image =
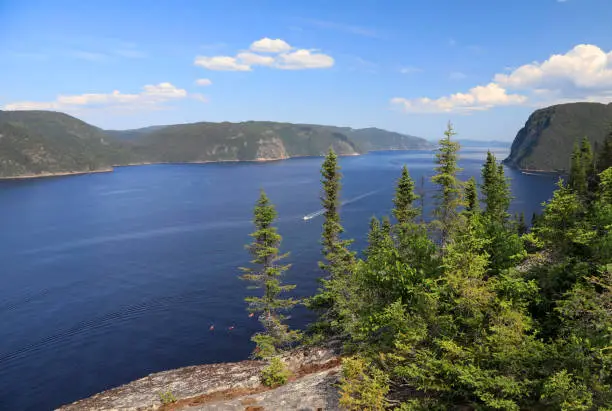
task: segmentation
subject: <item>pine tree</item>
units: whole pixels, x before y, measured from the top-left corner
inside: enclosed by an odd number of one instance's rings
[[[474,177],[472,177],[466,182],[465,189],[466,211],[471,214],[475,214],[480,212],[480,208],[478,196],[477,187],[476,181]]]
[[[460,144],[450,140],[456,134],[453,129],[452,125],[449,121],[445,134],[445,137],[439,141],[439,148],[436,157],[436,161],[437,167],[435,167],[436,174],[432,178],[432,182],[440,187],[439,191],[436,195],[437,202],[434,211],[434,215],[437,219],[433,223],[438,227],[441,243],[444,248],[452,237],[458,223],[459,213],[458,209],[462,204],[462,185],[457,176],[458,172],[462,170],[457,165]]]
[[[395,208],[392,210],[399,226],[413,222],[416,217],[420,214],[420,210],[414,207],[413,206],[413,202],[418,199],[418,196],[414,193],[415,185],[405,164],[402,169],[402,173],[400,178],[397,183],[395,195],[393,200]]]
[[[253,283],[252,288],[264,289],[263,296],[251,296],[244,299],[249,305],[249,311],[253,313],[260,313],[260,319],[265,332],[254,335],[252,339],[257,345],[257,355],[265,358],[273,356],[296,340],[298,334],[294,331],[290,331],[283,321],[282,311],[292,308],[297,302],[290,298],[280,298],[281,293],[294,289],[295,285],[283,285],[280,280],[281,275],[290,268],[290,265],[278,264],[289,254],[279,254],[279,249],[282,239],[273,225],[277,215],[276,210],[262,189],[254,211],[254,220],[255,230],[251,235],[253,241],[247,248],[252,256],[251,264],[255,267],[240,267],[244,273],[240,278]]]

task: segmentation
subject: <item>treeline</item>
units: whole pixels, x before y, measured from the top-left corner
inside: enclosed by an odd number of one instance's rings
[[[490,151],[482,168],[482,184],[458,179],[458,144],[451,139],[454,133],[450,124],[439,144],[433,181],[437,186],[432,222],[424,222],[413,181],[405,165],[398,179],[390,218],[372,219],[363,259],[350,249],[351,241],[344,238],[339,213],[341,177],[336,155],[331,150],[322,165],[322,204],[326,211],[322,233],[321,290],[303,303],[318,313],[319,320],[302,335],[284,325],[282,313],[299,302],[281,295],[294,286],[282,285],[281,274],[288,269],[279,250],[281,239],[273,225],[276,212],[263,191],[255,209],[253,242],[249,247],[254,261],[243,277],[264,290],[261,296],[247,298],[250,311],[259,313],[264,330],[253,337],[256,355],[271,361],[263,376],[267,385],[283,384],[288,379],[278,355],[298,343],[315,344],[333,339],[342,342],[344,358],[340,405],[348,410],[448,410],[455,409],[612,410],[612,178],[612,135],[607,142],[609,152],[595,159],[587,140],[575,148],[568,184],[560,179],[556,190],[528,231],[522,218],[512,218],[508,211],[512,199],[508,179]]]

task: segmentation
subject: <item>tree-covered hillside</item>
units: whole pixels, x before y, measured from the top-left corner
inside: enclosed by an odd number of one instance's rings
[[[572,103],[552,106],[535,111],[529,118],[525,125],[518,133],[512,145],[510,156],[503,161],[509,165],[524,169],[568,172],[570,164],[570,157],[574,143],[587,137],[595,151],[599,150],[612,125],[612,104],[590,103]]]
[[[423,139],[377,129],[355,129],[329,126],[253,121],[238,123],[199,123],[148,127],[140,129],[119,131],[115,130],[105,131],[63,113],[44,111],[0,111],[0,177],[31,176],[46,174],[96,171],[119,165],[143,163],[261,160],[271,160],[302,156],[322,156],[331,147],[341,155],[354,155],[377,149],[418,149],[431,146]]]
[[[48,173],[85,172],[106,169],[115,164],[126,163],[131,160],[131,156],[124,146],[98,128],[63,113],[44,111],[0,111],[0,177],[5,177]]]

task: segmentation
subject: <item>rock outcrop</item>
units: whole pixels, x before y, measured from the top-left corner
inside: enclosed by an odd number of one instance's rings
[[[337,408],[337,394],[334,386],[339,370],[339,359],[335,351],[329,348],[302,348],[291,352],[282,358],[294,376],[288,384],[271,390],[261,384],[260,373],[266,362],[250,360],[234,363],[223,363],[192,366],[153,374],[119,387],[111,389],[82,400],[60,407],[58,411],[139,411],[179,409],[196,410],[243,410],[247,409],[258,410],[322,409],[328,410]],[[170,393],[177,401],[166,405],[162,404],[160,393]]]

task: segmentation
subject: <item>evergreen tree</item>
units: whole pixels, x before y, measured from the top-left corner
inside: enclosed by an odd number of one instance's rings
[[[586,168],[582,161],[582,152],[581,148],[577,142],[574,145],[573,152],[571,158],[569,181],[569,187],[575,192],[580,195],[582,195],[586,193],[588,187],[587,183],[587,179]]]
[[[263,296],[250,296],[245,299],[249,306],[249,312],[258,313],[265,332],[256,334],[252,339],[257,345],[257,355],[265,358],[273,356],[296,340],[298,335],[295,331],[290,331],[283,321],[282,311],[292,308],[297,302],[290,298],[280,298],[281,293],[294,289],[295,285],[283,285],[280,280],[281,275],[291,266],[278,263],[289,254],[279,254],[279,249],[282,239],[273,225],[277,212],[262,189],[254,211],[254,219],[255,231],[251,234],[253,241],[247,248],[252,256],[251,264],[256,267],[240,267],[244,273],[240,278],[254,284],[251,288],[264,289]]]
[[[495,222],[504,224],[507,219],[508,215],[507,211],[511,201],[510,186],[505,176],[503,166],[497,164],[495,156],[488,150],[486,161],[481,172],[483,182],[481,188],[483,195],[483,199],[485,206],[485,215]]]
[[[521,235],[527,233],[528,228],[526,223],[525,220],[525,216],[524,212],[519,213],[521,214],[517,214],[516,219],[516,225],[518,234]]]
[[[474,177],[472,177],[466,182],[465,189],[466,211],[472,214],[476,214],[480,212],[480,208],[476,181]]]
[[[612,127],[611,125],[610,130],[605,139],[602,147],[599,152],[597,160],[597,171],[600,173],[612,166]]]
[[[585,170],[585,174],[588,181],[592,181],[596,174],[595,162],[594,159],[591,145],[589,139],[586,137],[584,137],[581,144],[580,153],[581,151],[580,159],[581,165]]]
[[[412,223],[416,217],[420,214],[420,210],[413,206],[413,202],[419,198],[414,192],[415,185],[414,182],[410,176],[407,167],[403,165],[401,176],[397,183],[395,195],[393,200],[395,208],[392,210],[399,226],[404,225],[408,223]]]
[[[344,230],[340,222],[339,209],[340,203],[341,175],[335,152],[331,147],[321,167],[323,194],[321,198],[322,205],[325,210],[322,236],[323,256],[325,261],[319,263],[320,268],[327,274],[321,281],[324,288],[308,302],[310,307],[320,312],[322,322],[318,326],[332,327],[331,332],[339,332],[345,317],[351,316],[351,304],[355,303],[351,293],[354,285],[351,281],[351,275],[354,271],[356,262],[355,255],[348,247],[353,242],[349,240],[342,240],[340,236]]]
[[[392,230],[392,227],[391,222],[388,216],[383,216],[382,221],[381,229],[384,234],[390,235]]]
[[[380,222],[377,218],[373,216],[370,221],[368,236],[368,245],[365,251],[365,256],[371,255],[376,252],[380,246],[384,233],[383,233]]]
[[[449,121],[445,134],[445,137],[439,141],[439,148],[436,154],[436,173],[432,178],[432,182],[440,187],[439,191],[436,195],[437,202],[434,211],[434,215],[437,219],[433,222],[439,231],[440,242],[444,248],[451,239],[458,223],[459,215],[458,209],[462,204],[462,185],[460,181],[457,177],[458,172],[462,170],[457,165],[460,144],[450,140],[456,134],[453,129],[452,125]]]

